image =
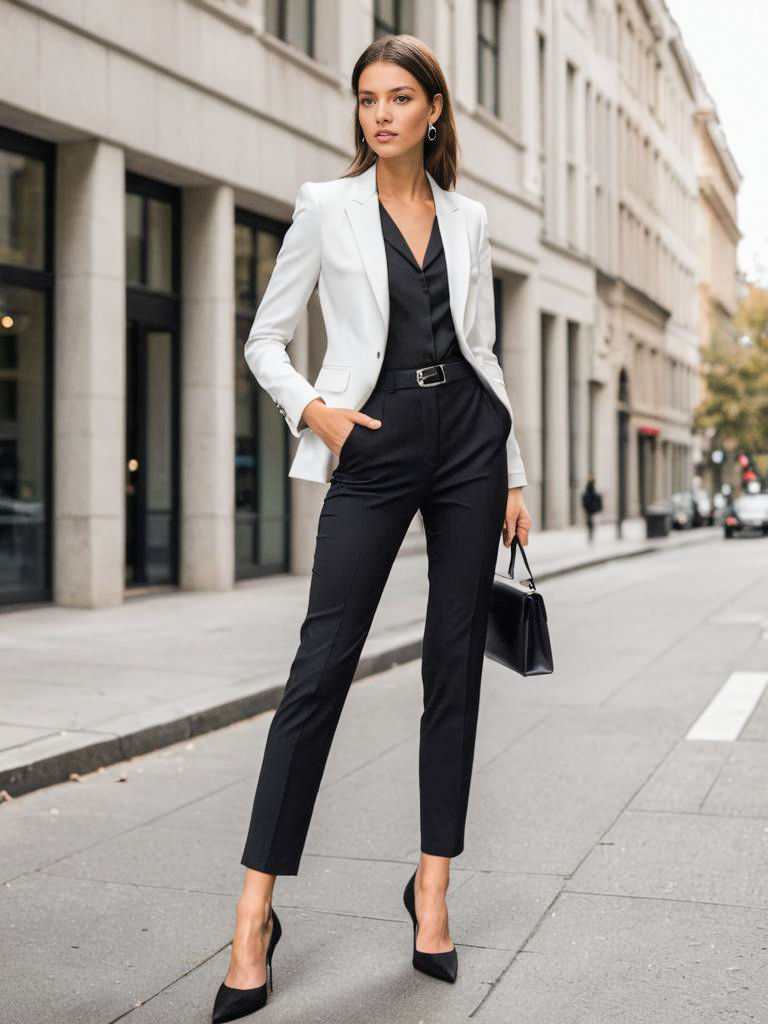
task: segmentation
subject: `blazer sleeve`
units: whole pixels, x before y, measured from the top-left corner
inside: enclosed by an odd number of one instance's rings
[[[311,182],[304,182],[299,189],[290,225],[283,239],[267,286],[257,309],[244,349],[244,357],[252,373],[262,388],[267,391],[285,419],[293,435],[299,437],[309,428],[302,420],[303,409],[314,399],[323,397],[292,364],[287,349],[319,277],[321,261],[320,215]]]
[[[488,340],[488,347],[484,351],[484,357],[492,376],[496,376],[505,388],[503,371],[493,350],[496,333],[495,302],[494,298],[493,277],[487,211],[484,205],[480,204],[482,212],[481,238],[479,253],[479,285],[476,318],[481,337]],[[506,444],[509,488],[527,486],[528,482],[514,428],[514,416],[511,399],[507,390],[512,423]]]

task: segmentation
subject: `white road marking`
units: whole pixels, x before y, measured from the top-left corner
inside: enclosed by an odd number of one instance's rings
[[[699,740],[730,741],[737,739],[740,733],[759,701],[768,682],[768,672],[737,671],[732,673],[712,700],[686,734],[686,739]]]

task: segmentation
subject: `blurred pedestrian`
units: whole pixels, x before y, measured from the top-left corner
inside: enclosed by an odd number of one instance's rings
[[[582,506],[585,510],[588,538],[588,542],[594,541],[594,534],[593,515],[602,511],[603,504],[601,494],[596,490],[595,485],[594,476],[590,473],[588,476],[586,485],[581,497]]]

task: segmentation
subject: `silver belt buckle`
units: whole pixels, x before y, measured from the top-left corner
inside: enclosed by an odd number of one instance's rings
[[[446,382],[443,364],[435,364],[437,365],[417,369],[416,374],[417,382],[420,387],[432,387]],[[431,381],[425,381],[423,375],[423,374],[433,370],[440,370],[443,378]]]

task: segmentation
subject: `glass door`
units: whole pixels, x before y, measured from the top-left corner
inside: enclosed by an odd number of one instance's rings
[[[127,336],[126,455],[125,468],[126,506],[126,585],[175,583],[177,578],[178,437],[177,432],[178,412],[176,335],[170,331],[151,328],[129,320]]]
[[[126,440],[125,463],[126,536],[125,569],[126,586],[178,583],[180,469],[179,465],[180,345],[180,196],[177,189],[130,172],[126,176],[125,216],[126,222],[127,329],[126,340]]]

